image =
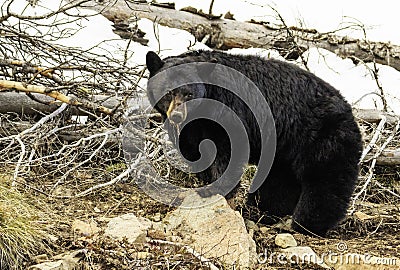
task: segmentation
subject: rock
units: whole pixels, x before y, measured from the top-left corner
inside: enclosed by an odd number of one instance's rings
[[[166,226],[164,223],[160,222],[152,222],[152,226],[151,229],[148,230],[148,232],[147,236],[153,239],[159,239],[166,240],[166,235],[167,237],[166,230]]]
[[[45,262],[35,265],[29,267],[28,270],[73,270],[77,268],[78,263],[81,258],[81,254],[86,253],[86,250],[77,250],[72,252],[56,255],[58,256],[53,257],[54,261]]]
[[[254,231],[257,231],[258,230],[258,226],[257,225],[254,221],[247,219],[243,222],[246,224],[247,231],[248,231],[251,238],[255,237],[254,236]]]
[[[74,233],[75,234],[79,234],[77,235],[88,237],[92,237],[97,234],[100,230],[96,223],[92,219],[89,223],[79,220],[74,220],[72,224],[72,229]]]
[[[376,218],[376,216],[372,216],[364,213],[360,211],[356,211],[354,214],[354,215],[357,219],[361,221],[365,221],[367,220]]]
[[[153,239],[157,239],[166,240],[166,236],[165,232],[159,230],[151,229],[149,229],[147,234],[148,236],[149,237]]]
[[[246,227],[251,238],[255,237],[254,236],[254,232],[258,230],[259,229],[255,222],[254,222],[250,220],[246,219],[245,222]]]
[[[74,192],[74,191],[68,188],[61,185],[60,185],[56,187],[52,193],[52,195],[57,196],[73,196]]]
[[[183,238],[182,241],[206,258],[215,258],[230,266],[234,265],[240,269],[251,267],[256,261],[256,246],[254,241],[248,233],[242,216],[236,211],[230,208],[224,197],[217,195],[207,198],[202,198],[196,192],[191,192],[183,201],[180,207],[166,216],[164,221],[167,225],[167,230],[172,231]]]
[[[259,228],[259,229],[262,234],[266,234],[269,230],[270,229],[265,226],[263,226]]]
[[[134,214],[130,213],[126,214],[111,219],[108,224],[104,234],[105,235],[117,240],[121,240],[126,237],[129,243],[142,243],[146,241],[147,231],[151,226],[151,221],[145,218],[137,217]]]
[[[59,260],[60,261],[54,261],[41,263],[36,265],[34,265],[28,268],[30,270],[72,270],[73,268],[68,266],[68,265],[63,264],[63,261]]]
[[[234,20],[235,20],[234,17],[235,16],[231,13],[230,12],[229,10],[224,16],[225,19]]]
[[[247,219],[245,221],[246,227],[249,231],[250,230],[258,231],[259,227],[258,226],[254,221]]]
[[[133,257],[138,260],[143,260],[153,257],[153,254],[152,254],[148,252],[143,252],[139,251],[141,252],[135,252],[132,254],[132,258]]]
[[[153,221],[155,222],[159,222],[161,219],[161,213],[156,213],[153,217]]]
[[[276,235],[275,240],[275,244],[280,247],[284,248],[291,247],[296,247],[297,245],[297,243],[294,237],[289,233],[283,233]]]
[[[168,241],[176,243],[182,243],[182,238],[178,236],[174,235],[169,235],[171,236],[167,236],[166,239]]]
[[[47,235],[47,239],[51,242],[56,242],[60,239],[56,236],[48,233]]]
[[[164,232],[165,234],[167,227],[167,225],[162,222],[152,222],[152,229]]]
[[[281,254],[284,255],[289,262],[294,262],[300,265],[303,264],[315,264],[323,268],[328,269],[332,269],[328,266],[324,262],[310,247],[306,246],[297,246],[295,247],[290,247],[283,249],[281,249]]]

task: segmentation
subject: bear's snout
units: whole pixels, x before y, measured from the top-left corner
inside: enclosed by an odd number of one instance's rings
[[[176,111],[176,110],[172,112],[169,119],[176,124],[179,124],[183,122],[184,120],[184,116],[182,112],[180,111]]]
[[[167,116],[169,120],[176,124],[180,124],[181,123],[185,120],[187,115],[187,111],[185,102],[183,102],[178,98],[175,97],[170,104],[167,112]]]

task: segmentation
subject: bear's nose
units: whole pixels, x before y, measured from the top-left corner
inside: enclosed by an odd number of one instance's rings
[[[170,116],[170,120],[176,124],[180,124],[184,119],[184,116],[182,112],[178,111],[173,111]]]

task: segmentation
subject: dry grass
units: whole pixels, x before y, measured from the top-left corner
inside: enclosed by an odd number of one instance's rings
[[[10,187],[8,182],[6,181],[8,177],[0,175],[0,269],[25,269],[25,263],[40,250],[45,251],[46,247],[42,241],[44,234],[39,223],[37,223],[38,217],[38,209],[28,202],[26,195],[22,194],[15,189]]]

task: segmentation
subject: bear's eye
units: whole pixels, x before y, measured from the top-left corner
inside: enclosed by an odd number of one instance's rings
[[[187,92],[186,97],[191,98],[193,97],[193,94],[192,93],[188,93]]]

